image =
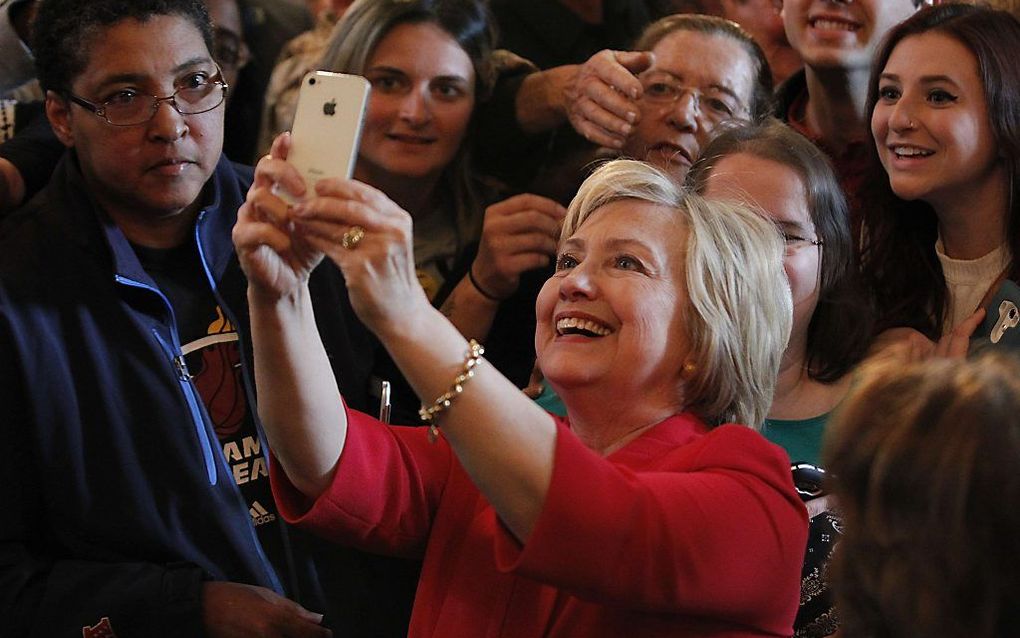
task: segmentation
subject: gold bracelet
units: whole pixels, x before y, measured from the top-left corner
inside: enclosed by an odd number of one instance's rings
[[[419,416],[428,426],[428,441],[433,444],[438,438],[440,431],[435,418],[442,412],[450,407],[452,403],[463,391],[464,384],[474,376],[474,369],[479,363],[484,351],[484,347],[471,338],[462,371],[458,374],[449,390],[437,398],[430,406],[422,405],[419,411]]]

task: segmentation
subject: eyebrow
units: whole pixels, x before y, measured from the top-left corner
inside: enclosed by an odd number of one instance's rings
[[[648,244],[638,239],[630,238],[615,238],[607,240],[606,244],[608,248],[617,249],[631,247],[637,247],[646,251],[650,254],[654,252]]]
[[[398,75],[405,77],[409,75],[405,70],[395,67],[383,65],[369,67],[365,72],[368,73],[372,72],[381,73],[386,73]],[[453,74],[438,75],[431,79],[431,81],[439,80],[452,81],[456,81],[465,83],[469,83],[469,79],[465,76]]]
[[[105,78],[95,89],[98,91],[112,84],[130,83],[137,84],[145,81],[151,77],[149,75],[137,73],[119,73]],[[172,73],[176,76],[185,71],[196,66],[207,63],[213,63],[212,57],[207,56],[196,56],[178,65],[172,69]]]
[[[403,75],[407,75],[405,71],[401,69],[394,67],[383,65],[376,65],[365,69],[365,73],[370,72],[389,73]]]
[[[559,249],[567,249],[571,248],[576,249],[581,249],[585,248],[586,244],[584,241],[575,237],[571,237],[563,241],[563,242]]]
[[[654,250],[646,243],[640,239],[632,238],[613,238],[605,242],[606,247],[610,249],[618,249],[638,247],[642,249],[650,255],[654,254]],[[572,237],[563,242],[561,249],[584,249],[587,245],[583,239]]]
[[[920,83],[925,84],[947,83],[952,84],[955,86],[959,84],[954,79],[946,75],[926,75],[919,78]],[[896,82],[901,82],[901,78],[896,74],[882,72],[879,78]]]
[[[795,221],[778,219],[772,219],[773,223],[782,231],[814,232],[818,231],[812,231],[807,224]]]

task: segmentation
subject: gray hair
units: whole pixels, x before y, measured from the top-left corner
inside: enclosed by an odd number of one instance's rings
[[[749,33],[736,23],[714,15],[678,14],[664,17],[648,25],[636,41],[633,48],[638,51],[652,51],[661,40],[679,31],[688,31],[729,38],[742,47],[752,64],[752,92],[750,102],[747,106],[750,121],[759,121],[771,114],[773,109],[773,82],[771,69],[765,52]],[[706,55],[703,51],[694,54]]]

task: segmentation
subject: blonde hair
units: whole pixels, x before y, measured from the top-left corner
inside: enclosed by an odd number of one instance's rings
[[[664,172],[642,161],[616,159],[601,166],[584,182],[568,209],[560,241],[570,238],[600,207],[625,198],[672,208],[688,232],[685,249],[685,281],[687,306],[682,309],[695,372],[684,379],[684,405],[711,425],[737,421],[759,430],[772,401],[776,377],[792,324],[792,298],[783,267],[784,243],[774,224],[740,204],[708,201],[688,192]]]

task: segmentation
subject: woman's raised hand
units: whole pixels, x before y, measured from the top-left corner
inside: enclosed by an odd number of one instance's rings
[[[343,272],[352,304],[361,321],[385,341],[385,333],[413,321],[417,311],[431,310],[431,306],[417,278],[413,252],[412,223],[410,215],[377,189],[353,180],[332,178],[319,181],[315,186],[315,196],[293,207],[291,214],[294,230],[311,248],[324,254],[337,264]]]
[[[933,342],[915,329],[903,327],[889,329],[880,334],[875,340],[868,357],[890,357],[902,359],[906,362],[919,362],[935,358],[963,359],[968,355],[971,337],[985,317],[985,308],[979,308],[970,316],[959,323],[950,331],[945,333],[938,342]]]
[[[558,203],[547,198],[531,194],[521,194],[488,207],[485,213],[482,236],[477,256],[472,266],[474,276],[486,291],[500,298],[507,298],[516,291],[522,274],[527,271],[545,266],[555,257],[561,224],[567,211]]]
[[[295,292],[306,283],[309,275],[322,258],[322,252],[316,250],[298,234],[294,233],[290,217],[290,206],[276,194],[282,189],[299,198],[305,191],[303,180],[295,168],[286,162],[290,147],[290,135],[285,133],[275,139],[270,154],[262,158],[256,167],[254,181],[247,195],[246,201],[238,211],[238,219],[233,231],[233,239],[240,263],[254,292],[274,298],[279,298]]]
[[[941,358],[947,358],[962,359],[966,357],[969,351],[971,337],[984,319],[986,312],[984,308],[980,308],[971,315],[955,326],[953,330],[943,335],[935,345],[934,357]]]

